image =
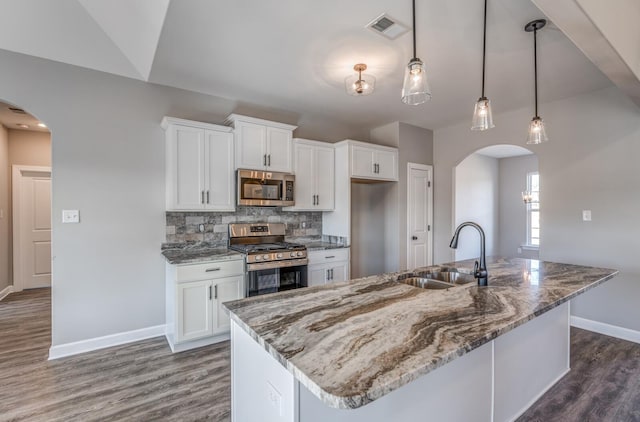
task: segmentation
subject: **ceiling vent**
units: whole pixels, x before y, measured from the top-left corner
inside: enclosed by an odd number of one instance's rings
[[[17,114],[27,115],[25,114],[27,114],[23,109],[15,107],[9,107],[9,110]]]
[[[401,23],[394,18],[385,13],[376,18],[366,25],[366,27],[377,33],[382,35],[389,39],[393,40],[397,38],[405,33],[409,31],[409,27]]]

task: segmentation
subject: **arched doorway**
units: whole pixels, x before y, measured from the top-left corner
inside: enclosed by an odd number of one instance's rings
[[[452,220],[453,228],[465,221],[474,221],[482,226],[486,235],[486,255],[516,256],[537,259],[540,235],[539,202],[524,204],[521,192],[539,188],[538,160],[534,153],[520,146],[501,144],[482,148],[467,156],[454,167]],[[472,259],[478,256],[479,235],[474,230],[461,232],[462,239],[455,251],[455,260]]]

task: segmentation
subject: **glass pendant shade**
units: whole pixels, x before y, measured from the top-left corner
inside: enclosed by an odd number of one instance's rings
[[[540,117],[535,116],[530,123],[528,135],[527,144],[540,144],[548,141],[543,121]]]
[[[361,73],[367,68],[366,64],[356,64],[353,69],[358,73],[345,77],[345,88],[347,93],[354,96],[362,96],[371,94],[374,91],[376,79],[373,75]]]
[[[406,67],[402,92],[402,102],[411,105],[418,105],[430,100],[431,98],[431,93],[427,79],[427,77],[423,62],[417,58],[413,58]]]
[[[471,130],[475,130],[480,131],[487,130],[495,127],[493,123],[492,116],[491,106],[490,101],[486,97],[482,97],[478,99],[475,105],[473,117],[472,122]]]

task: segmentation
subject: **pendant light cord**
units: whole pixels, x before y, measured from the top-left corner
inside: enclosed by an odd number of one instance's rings
[[[484,0],[484,15],[483,38],[483,50],[482,73],[482,93],[481,97],[485,99],[485,77],[486,55],[486,43],[487,9],[487,0]]]
[[[415,8],[415,0],[413,0],[412,4],[413,22],[413,59],[417,58],[416,49],[416,27]]]
[[[535,26],[534,29],[534,78],[535,100],[535,117],[538,117],[538,85],[537,62],[537,26]]]

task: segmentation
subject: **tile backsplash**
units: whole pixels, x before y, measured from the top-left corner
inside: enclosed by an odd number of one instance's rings
[[[228,238],[228,223],[281,222],[286,224],[286,237],[322,237],[322,212],[283,212],[280,207],[239,207],[235,213],[221,212],[166,212],[166,243],[206,242],[215,244],[226,245]],[[205,232],[201,233],[198,229],[200,224],[204,224]]]

